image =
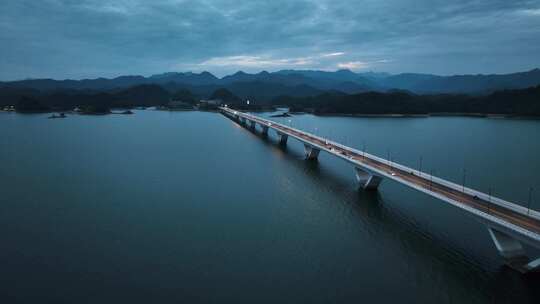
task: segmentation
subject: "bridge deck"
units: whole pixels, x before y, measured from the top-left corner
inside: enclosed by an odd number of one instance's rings
[[[456,203],[466,206],[531,232],[537,236],[540,234],[540,219],[518,212],[491,202],[478,196],[463,192],[436,182],[432,180],[431,176],[427,174],[414,174],[413,171],[406,171],[396,167],[395,163],[388,161],[383,161],[372,158],[369,154],[358,152],[354,149],[343,146],[321,138],[272,121],[255,116],[227,109],[222,109],[233,115],[238,115],[283,133],[294,137],[306,143],[326,150],[350,161],[380,172],[384,172],[387,177],[391,176],[392,179],[419,187],[425,190],[424,192],[451,200]]]

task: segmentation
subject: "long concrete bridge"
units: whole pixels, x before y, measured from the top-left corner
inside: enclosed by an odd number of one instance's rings
[[[255,131],[258,124],[262,134],[267,135],[270,128],[277,133],[280,144],[286,145],[288,138],[295,138],[304,144],[306,160],[317,160],[320,151],[324,151],[353,164],[359,186],[367,190],[375,190],[383,179],[392,180],[429,195],[463,210],[485,224],[498,252],[506,261],[509,266],[523,273],[540,270],[540,257],[530,258],[526,254],[523,244],[527,244],[540,250],[540,213],[482,192],[477,191],[382,158],[355,149],[295,128],[256,116],[238,111],[223,106],[219,110],[226,116],[238,123]]]

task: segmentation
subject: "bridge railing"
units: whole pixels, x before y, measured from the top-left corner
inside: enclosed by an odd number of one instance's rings
[[[435,183],[445,186],[449,188],[469,195],[474,197],[475,196],[489,203],[497,205],[501,207],[506,208],[518,213],[532,217],[536,219],[540,220],[540,212],[522,206],[485,193],[455,183],[429,174],[385,159],[376,156],[368,153],[365,153],[365,156],[380,162],[391,165],[393,167],[406,172],[412,173],[429,181]],[[350,147],[344,146],[338,143],[332,143],[341,148],[349,150],[361,155],[365,152],[363,152]]]

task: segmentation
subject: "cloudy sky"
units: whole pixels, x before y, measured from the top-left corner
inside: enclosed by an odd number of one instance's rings
[[[540,67],[540,1],[500,0],[358,0],[354,1],[320,0],[203,0],[0,0],[0,80],[46,77],[57,78],[77,78],[110,77],[129,74],[147,75],[169,71],[209,71],[219,76],[239,70],[253,72],[286,69],[310,69],[333,70],[345,68],[355,71],[416,72],[443,74],[488,73],[507,73]]]

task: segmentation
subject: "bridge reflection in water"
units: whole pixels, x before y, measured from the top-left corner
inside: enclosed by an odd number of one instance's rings
[[[238,123],[254,130],[258,124],[262,133],[267,135],[270,128],[276,132],[280,144],[285,145],[289,137],[295,138],[304,144],[306,160],[317,160],[320,151],[325,151],[354,165],[355,174],[360,187],[366,190],[376,190],[383,179],[389,179],[400,183],[446,202],[465,211],[486,225],[497,250],[511,267],[523,273],[540,270],[540,258],[530,259],[526,254],[522,244],[527,244],[540,249],[540,212],[534,211],[521,206],[463,186],[370,154],[286,125],[225,107],[220,107],[221,113]]]

